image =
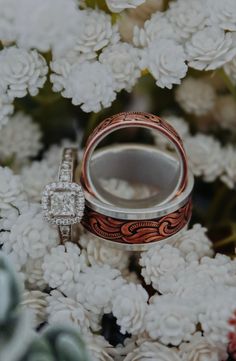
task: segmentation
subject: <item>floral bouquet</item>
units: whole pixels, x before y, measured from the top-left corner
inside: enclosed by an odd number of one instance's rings
[[[236,231],[236,0],[202,0],[0,0],[0,279],[0,361],[66,360],[117,361],[212,361],[236,360],[236,263],[235,259]],[[190,168],[195,176],[192,219],[188,228],[171,242],[154,244],[150,249],[138,252],[114,248],[80,227],[77,243],[67,242],[61,245],[57,230],[43,220],[41,205],[41,193],[45,185],[56,179],[62,149],[69,146],[78,147],[80,155],[92,130],[105,118],[123,111],[148,112],[163,116],[177,131],[183,140]],[[145,143],[155,144],[158,149],[169,150],[169,142],[155,133],[140,136]],[[112,192],[132,197],[134,190],[120,181],[108,185]],[[114,141],[132,141],[137,134],[128,131],[125,135],[117,134]]]

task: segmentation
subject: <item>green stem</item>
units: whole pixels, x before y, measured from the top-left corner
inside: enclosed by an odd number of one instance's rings
[[[96,6],[96,0],[85,0],[86,6],[94,9]]]
[[[236,99],[236,88],[233,83],[232,83],[230,79],[223,69],[223,68],[218,70],[218,74],[220,75],[226,86],[231,93],[234,98]]]
[[[164,0],[163,3],[163,11],[165,11],[169,8],[169,4],[170,0]]]
[[[236,241],[236,234],[234,234],[230,235],[229,237],[227,237],[224,239],[214,243],[214,248],[218,248],[224,246],[228,244]]]

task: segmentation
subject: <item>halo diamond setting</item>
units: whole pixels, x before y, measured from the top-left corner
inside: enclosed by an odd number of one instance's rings
[[[43,192],[42,199],[42,205],[44,217],[52,224],[61,225],[70,225],[78,223],[81,221],[83,214],[85,201],[83,192],[82,187],[78,184],[71,182],[56,182],[50,184],[46,186]]]

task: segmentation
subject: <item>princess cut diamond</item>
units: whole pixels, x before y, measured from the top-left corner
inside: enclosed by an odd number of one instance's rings
[[[59,192],[54,192],[50,198],[51,212],[53,216],[75,216],[76,210],[75,194],[74,192],[66,191],[57,191]]]

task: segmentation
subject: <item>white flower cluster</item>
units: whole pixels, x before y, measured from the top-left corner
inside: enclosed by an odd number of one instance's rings
[[[176,99],[177,101],[186,113],[191,113],[199,116],[206,114],[213,109],[215,104],[216,96],[214,88],[208,83],[203,80],[199,79],[195,79],[188,76],[176,90]]]
[[[236,274],[236,262],[231,260],[226,256],[218,254],[215,258],[212,258],[211,244],[205,234],[206,230],[201,228],[198,224],[194,228],[187,231],[176,241],[174,245],[158,245],[147,251],[142,253],[139,264],[143,267],[141,272],[147,285],[150,284],[159,292],[149,301],[145,322],[145,328],[150,337],[154,340],[158,340],[167,345],[171,344],[175,346],[179,345],[182,341],[190,341],[192,333],[196,332],[196,326],[200,324],[205,336],[213,342],[217,342],[223,349],[223,345],[227,343],[227,336],[232,328],[227,321],[232,313],[235,306],[236,283],[234,275]],[[223,304],[227,296],[227,306]]]
[[[0,225],[1,231],[0,240],[0,244],[2,244],[6,234],[5,233],[6,231],[8,235],[8,233],[21,212],[26,206],[26,194],[25,194],[21,179],[18,175],[14,175],[12,171],[8,168],[0,167],[0,182],[1,186],[0,193]]]
[[[16,98],[21,98],[27,95],[28,92],[32,97],[38,94],[40,88],[42,88],[46,80],[46,77],[48,70],[44,57],[35,50],[28,50],[14,46],[7,47],[0,51],[0,124],[1,126],[7,123],[9,116],[13,111],[13,100]]]
[[[236,24],[235,11],[235,6],[232,1],[228,1],[224,4],[223,11],[220,0],[212,1],[179,0],[171,2],[168,10],[163,13],[159,12],[153,14],[151,18],[145,22],[143,28],[135,28],[134,31],[133,43],[143,49],[143,60],[141,64],[141,68],[147,68],[154,77],[158,86],[163,87],[172,88],[173,84],[180,84],[181,80],[186,74],[188,66],[198,70],[214,70],[222,66],[232,60],[236,54],[235,37],[234,33]],[[212,102],[212,98],[211,89],[205,86],[204,91],[208,97],[204,103],[210,106]]]
[[[227,95],[217,94],[217,91],[211,83],[209,78],[197,78],[187,77],[175,91],[175,99],[180,106],[186,113],[197,116],[197,117],[206,116],[214,119],[217,124],[222,128],[231,130],[235,132],[236,124],[236,105],[235,100],[232,95],[226,94]],[[230,73],[233,68],[234,60],[230,63],[226,64],[228,71],[228,75],[234,83],[234,75]]]
[[[51,64],[53,72],[51,79],[54,91],[60,91],[64,97],[71,98],[74,105],[80,105],[85,112],[93,111],[97,112],[103,107],[109,107],[116,96],[116,93],[123,89],[130,91],[135,84],[141,73],[139,66],[140,55],[138,50],[130,44],[118,41],[120,37],[117,25],[112,25],[112,21],[111,16],[99,10],[89,10],[87,9],[79,12],[80,20],[76,38],[67,56],[59,56],[54,53],[54,58]]]
[[[226,0],[223,9],[220,0],[209,0],[205,1],[185,0],[171,1],[168,9],[164,12],[157,11],[144,23],[143,28],[134,27],[133,44],[121,41],[117,23],[113,23],[112,16],[99,9],[88,8],[81,6],[74,0],[43,0],[36,4],[33,0],[22,0],[20,9],[16,0],[1,0],[0,25],[0,40],[7,45],[0,53],[1,74],[0,87],[0,124],[5,124],[13,109],[12,100],[16,97],[23,97],[28,93],[34,97],[45,82],[48,69],[45,59],[38,53],[52,51],[53,59],[50,65],[53,90],[72,100],[73,105],[78,105],[86,112],[99,112],[102,108],[109,107],[116,97],[117,92],[123,89],[130,91],[141,75],[141,71],[146,69],[155,77],[157,86],[171,89],[174,84],[180,84],[189,67],[200,70],[214,70],[224,65],[226,73],[235,78],[236,39],[235,34],[236,25],[234,0]],[[209,85],[196,81],[193,89],[190,81],[184,84],[177,97],[185,110],[198,114],[208,112],[214,104],[214,93]],[[141,5],[145,0],[106,0],[108,10],[115,13]],[[189,98],[183,99],[180,93],[185,94],[190,89]],[[198,95],[197,100],[202,102],[200,106],[198,102],[194,103],[193,93]]]
[[[38,153],[42,146],[41,139],[42,135],[38,124],[34,123],[31,117],[21,112],[19,112],[12,116],[8,123],[4,125],[0,131],[0,156],[1,162],[12,161],[16,164],[21,165],[31,158],[35,157]],[[36,177],[32,175],[35,181],[37,181]]]
[[[187,122],[181,117],[173,115],[168,115],[164,117],[178,132],[183,140],[188,159],[188,163],[192,171],[195,176],[200,176],[207,182],[211,182],[219,178],[230,188],[234,188],[236,184],[236,174],[235,170],[236,162],[236,148],[232,145],[222,146],[218,140],[213,136],[200,133],[191,136]],[[167,150],[173,150],[173,148],[168,140],[155,132],[152,132],[156,145],[161,148]]]

